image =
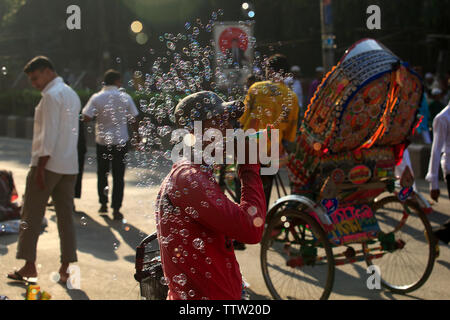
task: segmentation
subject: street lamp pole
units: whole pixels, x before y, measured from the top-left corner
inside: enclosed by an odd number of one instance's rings
[[[321,24],[322,46],[322,59],[323,67],[325,72],[329,72],[335,64],[335,48],[336,50],[335,37],[333,27],[333,19],[332,4],[332,0],[320,0],[321,18]]]

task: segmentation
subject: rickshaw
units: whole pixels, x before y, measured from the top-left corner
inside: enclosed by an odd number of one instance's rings
[[[414,180],[411,170],[407,168],[400,177],[396,177],[395,168],[401,160],[409,138],[420,122],[418,111],[423,92],[421,80],[413,70],[379,42],[371,39],[363,39],[352,46],[334,68],[324,77],[304,115],[297,138],[297,150],[289,158],[287,166],[292,192],[288,196],[279,173],[274,180],[279,199],[268,209],[260,254],[263,278],[273,299],[327,299],[332,291],[336,267],[363,261],[375,270],[381,279],[381,285],[395,293],[405,294],[418,289],[426,282],[432,271],[437,254],[437,246],[427,216],[432,210],[428,202],[413,188]],[[142,240],[136,251],[136,279],[140,284],[141,296],[147,299],[165,299],[167,290],[162,271],[157,238],[155,233]],[[229,167],[218,174],[219,180],[230,197],[238,201],[239,195],[233,167]]]
[[[260,252],[261,268],[266,285],[274,299],[327,299],[332,291],[336,266],[364,262],[381,278],[381,285],[395,293],[404,294],[417,290],[426,282],[432,271],[438,248],[427,217],[432,211],[429,204],[413,187],[414,179],[411,170],[407,167],[399,178],[395,174],[395,168],[399,163],[408,144],[408,139],[420,122],[418,111],[423,92],[421,80],[413,70],[379,42],[372,39],[363,39],[352,46],[338,63],[323,79],[306,111],[296,139],[297,147],[296,152],[290,156],[287,167],[291,185],[291,194],[277,200],[268,211]]]

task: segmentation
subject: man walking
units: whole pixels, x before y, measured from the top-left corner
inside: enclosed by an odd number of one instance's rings
[[[239,39],[235,38],[233,39],[232,40],[231,53],[233,64],[233,65],[237,65],[240,68],[242,68],[244,62],[247,62],[247,59],[245,55],[245,51],[240,47],[240,43]]]
[[[450,120],[450,103],[434,118],[433,125],[433,141],[428,173],[426,178],[430,183],[430,195],[433,200],[437,202],[440,196],[439,181],[439,163],[441,160],[442,168],[447,185],[449,197],[450,197]],[[439,229],[434,231],[435,236],[440,240],[448,244],[450,240],[450,219]]]
[[[113,216],[114,220],[123,220],[123,215],[120,211],[122,205],[124,190],[124,185],[125,163],[124,159],[128,149],[129,136],[127,123],[132,121],[135,125],[133,131],[137,131],[136,127],[137,123],[135,119],[139,113],[131,97],[123,91],[119,90],[121,86],[121,76],[119,72],[114,70],[108,70],[104,76],[104,86],[101,91],[93,95],[83,110],[84,121],[90,121],[96,118],[96,138],[97,160],[98,189],[99,201],[101,205],[99,213],[107,213],[108,193],[108,175],[112,164],[113,187],[111,208],[113,209]]]
[[[301,69],[299,66],[295,65],[291,68],[292,77],[287,78],[285,82],[297,96],[299,107],[298,126],[300,126],[304,113],[305,112],[303,100],[304,100],[302,82],[300,77],[301,73]]]
[[[37,271],[35,267],[37,243],[41,230],[41,223],[44,216],[47,202],[51,194],[54,202],[61,247],[61,267],[59,271],[61,282],[65,283],[69,277],[67,271],[69,264],[77,261],[75,231],[72,218],[73,204],[75,184],[78,171],[77,140],[78,142],[78,122],[81,105],[79,97],[56,73],[53,65],[47,57],[39,56],[30,61],[24,69],[33,87],[42,92],[42,97],[35,110],[32,148],[31,167],[27,177],[22,214],[22,219],[17,251],[17,259],[23,259],[27,262],[24,267],[13,273],[8,274],[9,279],[33,282],[37,280]]]

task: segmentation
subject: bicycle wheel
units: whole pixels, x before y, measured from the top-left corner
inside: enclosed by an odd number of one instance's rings
[[[393,292],[402,294],[411,292],[418,289],[426,282],[432,271],[436,257],[435,242],[431,226],[426,216],[414,202],[410,201],[403,203],[395,196],[390,196],[375,203],[373,210],[382,232],[381,238],[373,244],[364,243],[363,246],[366,258],[366,262],[369,266],[374,265],[379,266],[382,285]]]
[[[305,300],[327,299],[331,292],[334,280],[334,271],[335,267],[332,249],[326,234],[318,222],[307,213],[291,209],[285,209],[272,218],[266,230],[261,243],[261,263],[264,280],[273,298],[280,300]]]

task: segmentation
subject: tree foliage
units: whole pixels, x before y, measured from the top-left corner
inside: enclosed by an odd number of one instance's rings
[[[83,71],[87,72],[86,83],[91,87],[99,83],[99,77],[106,68],[115,67],[124,71],[135,68],[142,57],[153,58],[148,54],[150,47],[157,51],[155,56],[163,54],[166,50],[158,38],[161,34],[184,32],[184,24],[187,20],[195,24],[197,17],[204,23],[208,21],[212,11],[222,8],[225,12],[222,21],[236,21],[248,19],[241,7],[242,0],[48,0],[0,0],[0,64],[5,64],[18,75],[25,61],[37,54],[46,54],[55,61],[59,69],[70,69],[79,74]],[[402,58],[414,64],[420,64],[429,70],[433,69],[440,50],[448,50],[448,40],[429,38],[431,34],[450,34],[448,15],[450,11],[450,0],[333,0],[334,31],[337,45],[336,61],[353,42],[366,37],[378,39]],[[277,51],[287,54],[291,63],[300,65],[305,76],[313,75],[315,67],[321,64],[320,0],[249,0],[255,11],[257,50],[268,55]],[[79,5],[82,12],[82,30],[71,30],[66,29],[66,8],[73,4]],[[370,30],[366,29],[367,7],[373,4],[380,5],[382,17],[382,30]],[[150,40],[143,46],[137,44],[135,36],[130,30],[130,23],[137,18],[144,23],[144,29]],[[122,62],[119,66],[115,61],[118,56]]]

